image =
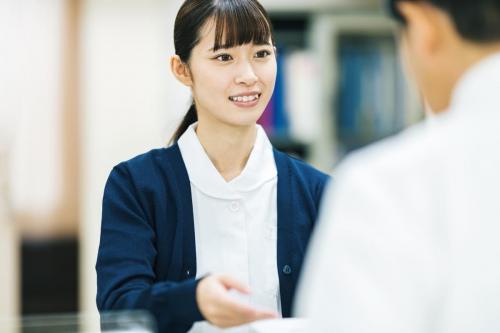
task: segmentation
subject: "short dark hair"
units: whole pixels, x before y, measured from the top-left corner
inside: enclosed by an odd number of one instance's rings
[[[470,41],[479,43],[500,42],[500,0],[388,0],[388,5],[391,15],[402,24],[406,24],[405,19],[398,9],[397,4],[403,1],[414,2],[426,2],[446,12],[450,17],[454,23],[457,30],[461,37]]]

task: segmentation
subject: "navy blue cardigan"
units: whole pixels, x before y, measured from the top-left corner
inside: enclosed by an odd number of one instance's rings
[[[196,302],[196,260],[193,212],[189,178],[178,145],[154,150],[117,165],[111,172],[104,191],[100,245],[96,264],[97,278],[97,304],[99,311],[126,309],[144,309],[150,311],[157,320],[159,332],[187,332],[195,322],[203,319]],[[328,176],[306,164],[274,149],[278,177],[277,200],[278,231],[277,244],[277,263],[283,317],[290,317],[293,295],[310,235],[317,216],[320,201]]]

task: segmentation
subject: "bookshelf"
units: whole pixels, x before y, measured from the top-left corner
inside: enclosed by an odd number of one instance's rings
[[[321,167],[333,166],[348,152],[396,133],[405,127],[421,119],[422,109],[419,105],[418,97],[404,76],[397,53],[398,48],[395,23],[378,13],[352,14],[345,15],[329,14],[316,16],[310,30],[311,45],[318,61],[325,69],[321,78],[320,106],[322,121],[316,141],[312,145],[311,161]]]
[[[293,132],[294,119],[290,113],[291,110],[290,105],[293,101],[293,90],[288,85],[296,72],[287,68],[290,64],[291,60],[295,54],[299,54],[308,49],[308,44],[309,16],[298,13],[296,14],[274,15],[272,19],[274,29],[277,48],[277,58],[278,72],[274,94],[260,122],[263,126],[269,135],[270,139],[275,147],[281,150],[292,154],[301,159],[308,160],[310,148],[307,141],[300,136]]]
[[[335,10],[348,10],[357,9],[363,10],[367,8],[375,8],[380,5],[380,0],[310,0],[306,1],[302,0],[259,0],[268,11],[273,13],[277,12],[284,13],[293,13],[316,12],[316,13]]]
[[[397,53],[398,49],[395,23],[371,6],[347,9],[343,7],[339,9],[331,8],[323,12],[314,10],[270,11],[278,50],[278,60],[277,97],[273,96],[275,106],[265,113],[281,113],[282,123],[268,123],[263,125],[277,147],[290,152],[301,151],[298,155],[322,170],[329,171],[347,153],[393,134],[422,118],[423,113],[417,93],[409,84],[403,73]]]

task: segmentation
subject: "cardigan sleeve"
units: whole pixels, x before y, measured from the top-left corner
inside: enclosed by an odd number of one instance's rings
[[[127,168],[123,163],[114,168],[109,177],[105,188],[102,209],[102,218],[100,242],[96,266],[97,278],[97,305],[100,312],[112,310],[139,309],[146,310],[153,314],[156,319],[160,331],[177,332],[186,332],[195,322],[203,319],[196,302],[196,288],[199,280],[191,279],[179,282],[169,281],[157,281],[154,267],[157,253],[155,228],[152,221],[148,220],[145,209],[141,204]]]

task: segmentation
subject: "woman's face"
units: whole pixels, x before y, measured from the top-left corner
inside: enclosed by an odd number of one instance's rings
[[[215,53],[212,48],[215,40],[215,24],[210,20],[202,29],[200,42],[193,48],[189,62],[189,68],[192,80],[192,91],[197,109],[199,122],[208,121],[233,126],[247,126],[255,124],[262,114],[271,97],[275,83],[277,67],[274,48],[270,41],[265,45],[246,44],[229,48],[218,49]]]

